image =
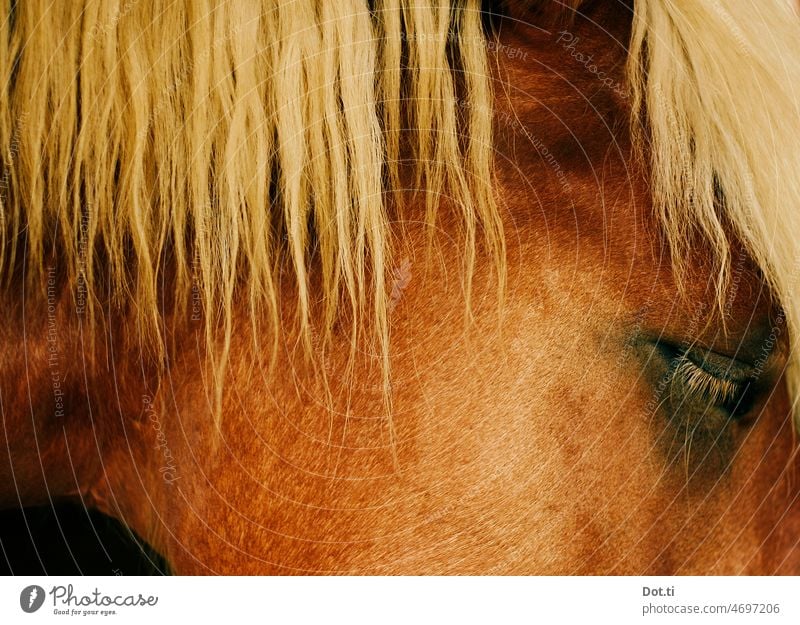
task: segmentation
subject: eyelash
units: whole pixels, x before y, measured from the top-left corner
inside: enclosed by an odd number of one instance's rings
[[[742,389],[742,385],[732,381],[721,379],[708,373],[696,365],[685,356],[678,358],[675,369],[675,377],[681,377],[689,393],[702,396],[716,404],[721,404],[734,400]]]
[[[691,360],[685,353],[676,357],[674,367],[673,380],[679,380],[681,387],[688,396],[697,398],[708,404],[725,409],[733,416],[737,416],[748,413],[751,404],[749,396],[752,380],[748,379],[737,381],[721,378],[706,371]]]

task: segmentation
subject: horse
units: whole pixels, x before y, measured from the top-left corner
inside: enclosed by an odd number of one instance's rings
[[[0,506],[8,508],[72,501],[117,519],[153,546],[178,574],[800,574],[800,510],[796,435],[797,345],[800,328],[800,150],[798,8],[785,0],[764,2],[644,0],[487,1],[467,0],[200,0],[178,4],[141,0],[25,1],[6,3],[0,34],[0,144],[2,148],[0,386],[2,441]]]

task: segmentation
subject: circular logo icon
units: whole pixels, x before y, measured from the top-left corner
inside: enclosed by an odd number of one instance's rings
[[[32,585],[23,589],[20,595],[20,605],[23,611],[27,613],[32,613],[37,611],[43,605],[45,598],[45,592],[43,588],[37,585]]]

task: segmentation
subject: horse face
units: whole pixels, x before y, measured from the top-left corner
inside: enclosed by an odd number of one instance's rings
[[[785,360],[785,328],[749,258],[734,257],[733,277],[720,307],[706,251],[699,247],[679,288],[650,203],[646,175],[631,152],[623,71],[628,34],[623,21],[602,9],[563,28],[504,24],[495,47],[496,174],[508,241],[508,286],[502,310],[497,305],[495,278],[487,262],[477,268],[468,320],[464,318],[463,250],[445,211],[430,249],[424,225],[411,220],[395,224],[400,244],[392,291],[392,423],[387,426],[375,354],[360,350],[352,370],[347,343],[317,354],[322,369],[311,366],[286,343],[274,377],[253,375],[265,367],[246,339],[234,339],[234,362],[219,447],[211,454],[205,436],[167,433],[179,478],[167,486],[186,501],[161,517],[175,537],[162,546],[177,570],[231,572],[482,573],[798,573],[799,514],[790,410],[781,373]],[[206,401],[196,390],[203,371],[189,359],[172,372],[177,405],[191,422],[210,420]]]
[[[781,373],[786,363],[786,325],[749,258],[735,246],[731,282],[718,302],[709,249],[699,245],[679,286],[649,196],[646,171],[641,171],[630,149],[624,71],[627,30],[611,8],[543,32],[532,26],[507,28],[499,53],[497,159],[502,191],[516,236],[516,273],[509,281],[514,304],[507,311],[504,361],[490,369],[508,380],[493,384],[503,423],[514,424],[501,440],[527,441],[527,451],[511,452],[519,472],[498,483],[494,508],[528,523],[507,566],[514,571],[668,573],[796,571],[797,493],[791,417]]]
[[[30,484],[41,475],[55,494],[79,493],[84,500],[123,519],[161,550],[177,573],[433,573],[542,574],[585,573],[800,573],[798,487],[789,402],[781,374],[786,357],[786,324],[746,254],[733,257],[732,279],[720,305],[707,252],[697,246],[680,289],[649,198],[647,172],[632,154],[628,133],[629,113],[623,70],[629,33],[620,8],[600,7],[571,24],[542,21],[527,13],[501,24],[499,40],[490,47],[495,84],[495,169],[508,246],[507,289],[499,306],[494,269],[485,258],[476,267],[468,316],[464,314],[463,249],[455,211],[444,200],[432,246],[424,220],[425,202],[412,196],[395,228],[398,251],[391,276],[392,420],[388,421],[378,355],[363,343],[352,358],[349,341],[315,342],[310,361],[290,329],[280,339],[276,363],[253,345],[247,313],[235,321],[220,428],[212,414],[207,362],[193,326],[181,335],[182,319],[167,318],[174,354],[159,381],[120,345],[110,344],[125,332],[109,330],[102,368],[92,369],[65,355],[83,353],[78,321],[68,301],[56,318],[62,343],[60,364],[79,408],[66,416],[67,430],[51,417],[48,430],[26,431],[22,416],[52,414],[52,394],[43,395],[42,408],[26,406],[26,389],[52,389],[46,326],[24,333],[25,318],[48,319],[47,311],[9,311],[3,397],[18,397],[4,431],[11,451],[28,454],[28,462],[12,460],[5,478],[29,466]],[[298,305],[289,286],[280,296],[286,329],[291,327]],[[16,384],[14,372],[25,367],[19,339],[26,336],[29,381]],[[40,455],[30,441],[38,436],[56,451]],[[82,470],[73,475],[75,458],[87,459]],[[45,496],[41,484],[28,502]]]

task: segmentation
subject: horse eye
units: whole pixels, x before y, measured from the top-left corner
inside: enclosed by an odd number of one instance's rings
[[[706,371],[692,362],[688,357],[682,356],[676,363],[674,375],[684,387],[687,395],[707,402],[724,410],[733,418],[738,418],[748,414],[754,402],[752,390],[755,382],[750,379],[735,381],[719,377]]]
[[[691,410],[703,406],[707,409],[721,410],[728,419],[741,419],[751,412],[760,389],[757,372],[754,367],[730,357],[706,350],[679,347],[662,343],[660,346],[670,360],[669,374],[669,387],[671,402],[676,410]]]

